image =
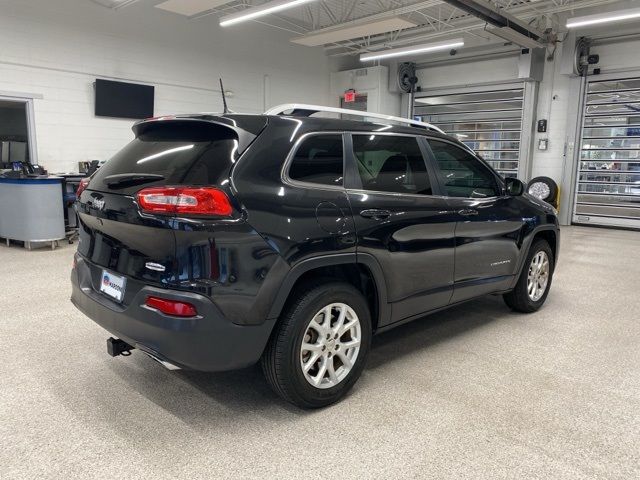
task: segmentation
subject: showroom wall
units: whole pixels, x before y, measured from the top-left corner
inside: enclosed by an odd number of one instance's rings
[[[548,133],[534,133],[534,140],[532,160],[532,177],[542,175],[551,177],[561,186],[560,220],[564,224],[570,223],[575,185],[576,156],[580,147],[580,133],[577,129],[583,106],[580,91],[582,79],[566,73],[571,70],[573,59],[567,48],[559,48],[553,62],[546,62],[543,81],[539,84],[537,114],[537,118],[548,119]],[[624,25],[614,32],[609,29],[595,29],[578,33],[593,39],[591,53],[600,55],[600,60],[597,66],[601,71],[601,75],[640,76],[640,55],[636,55],[640,48],[640,39],[633,36],[626,36]],[[542,151],[537,149],[538,140],[543,137],[548,139],[548,150]],[[565,39],[571,45],[576,40],[570,36]],[[591,80],[597,79],[598,75],[589,75]]]
[[[267,106],[294,101],[328,103],[330,62],[322,50],[290,44],[290,34],[254,22],[223,30],[218,27],[214,15],[193,21],[140,3],[114,12],[89,0],[31,0],[23,2],[0,1],[0,96],[28,94],[34,97],[35,117],[39,162],[53,172],[77,170],[78,161],[107,159],[132,137],[130,120],[96,118],[93,113],[93,83],[97,77],[156,85],[156,115],[187,112],[220,111],[222,106],[217,77],[224,77],[225,89],[234,92],[229,101],[231,110],[242,112],[261,112]]]
[[[544,133],[533,132],[529,165],[530,173],[529,178],[542,175],[551,177],[562,187],[560,217],[562,223],[569,223],[572,202],[575,189],[573,176],[575,151],[579,146],[580,139],[576,135],[576,123],[581,113],[580,78],[570,74],[573,57],[561,42],[552,61],[545,61],[543,77],[538,83],[535,119],[548,119],[548,131]],[[459,60],[453,64],[451,60],[436,59],[432,64],[428,62],[422,64],[418,74],[423,91],[427,92],[445,88],[452,89],[475,85],[508,83],[519,80],[518,52],[497,54],[492,58]],[[599,67],[602,74],[618,74],[622,77],[635,75],[640,76],[640,37],[629,35],[634,29],[623,25],[613,31],[609,28],[595,28],[577,33],[595,40],[591,52],[600,55]],[[538,141],[541,137],[548,139],[548,150],[538,150]],[[566,38],[566,43],[572,45],[576,38]],[[557,20],[563,25],[567,14]]]
[[[455,63],[448,61],[442,61],[433,65],[429,65],[417,71],[417,76],[423,91],[433,90],[443,88],[451,88],[455,86],[470,86],[488,83],[509,82],[518,79],[518,51],[498,55],[494,58],[484,58],[477,60],[470,58]]]
[[[537,138],[544,136],[549,138],[549,149],[545,151],[535,150],[533,158],[533,175],[548,175],[559,181],[563,173],[563,163],[557,160],[563,156],[566,147],[569,151],[574,148],[573,135],[574,120],[580,109],[579,94],[580,79],[565,73],[574,59],[567,55],[567,49],[558,49],[555,61],[546,63],[544,79],[540,84],[538,99],[538,118],[549,118],[549,130],[547,134],[536,134]],[[601,56],[597,67],[601,69],[601,74],[611,74],[620,73],[622,77],[628,72],[640,74],[640,57],[637,53],[640,48],[640,39],[616,38],[608,37],[612,32],[592,31],[591,35],[595,41],[590,53]],[[597,79],[596,75],[591,75],[590,79]]]

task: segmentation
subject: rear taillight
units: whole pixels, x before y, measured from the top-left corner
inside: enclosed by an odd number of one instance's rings
[[[142,211],[156,213],[190,215],[227,216],[231,215],[233,209],[227,196],[223,191],[210,187],[154,187],[144,189],[137,193],[137,199]]]
[[[79,199],[81,194],[87,187],[89,185],[90,179],[89,177],[85,177],[87,178],[82,178],[76,191],[76,198]]]
[[[161,297],[148,296],[145,303],[146,306],[157,310],[167,315],[179,317],[192,317],[197,316],[197,312],[196,307],[189,303],[160,298]]]

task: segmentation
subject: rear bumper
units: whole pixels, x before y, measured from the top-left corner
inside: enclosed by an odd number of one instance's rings
[[[141,289],[127,306],[119,305],[93,289],[89,264],[77,255],[77,266],[71,272],[72,291],[71,302],[82,312],[113,335],[141,350],[181,368],[205,371],[222,371],[242,368],[257,362],[262,354],[274,324],[274,319],[260,325],[248,326],[237,325],[227,320],[209,298],[198,294],[146,286]],[[199,316],[192,318],[178,318],[165,315],[143,305],[149,295],[188,302],[196,306]]]

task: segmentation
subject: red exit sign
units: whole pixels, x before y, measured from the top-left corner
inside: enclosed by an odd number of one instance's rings
[[[354,91],[346,91],[344,95],[344,99],[345,103],[351,103],[355,102],[356,98],[356,92]]]

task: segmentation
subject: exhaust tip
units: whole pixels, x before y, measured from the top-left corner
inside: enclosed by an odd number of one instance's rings
[[[147,351],[143,350],[141,350],[142,352],[153,360],[157,362],[167,369],[173,371],[177,370],[181,370],[181,368],[165,360],[161,359],[153,354]]]

